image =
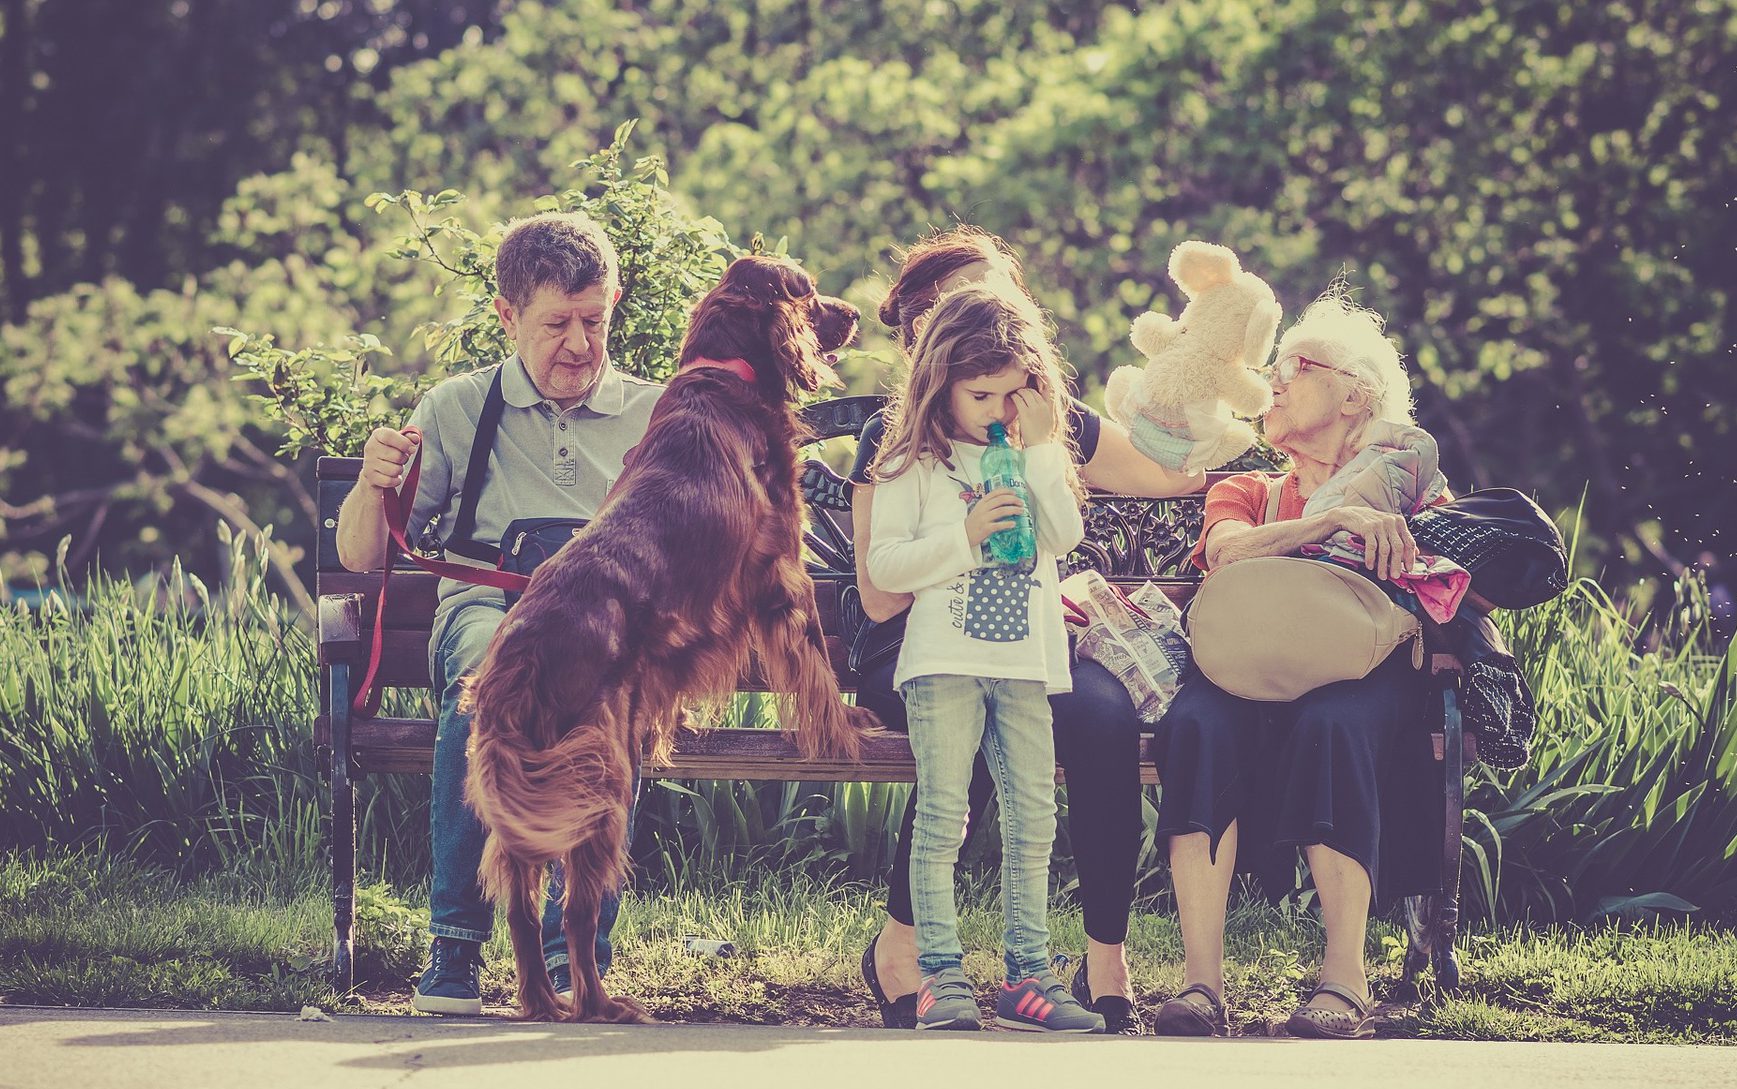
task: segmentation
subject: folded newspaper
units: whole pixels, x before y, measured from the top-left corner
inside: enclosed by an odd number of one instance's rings
[[[1156,723],[1167,709],[1189,664],[1189,647],[1183,630],[1181,611],[1155,583],[1147,582],[1126,598],[1098,572],[1089,570],[1076,573],[1060,583],[1069,622],[1075,637],[1078,656],[1099,662],[1125,686],[1139,716],[1145,723]]]

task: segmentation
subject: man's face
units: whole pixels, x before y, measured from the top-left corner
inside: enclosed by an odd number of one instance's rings
[[[570,295],[551,285],[540,286],[526,305],[518,309],[502,297],[494,302],[507,336],[514,344],[540,394],[566,409],[588,397],[606,364],[606,347],[613,304],[619,299],[619,291],[610,292],[602,282]]]

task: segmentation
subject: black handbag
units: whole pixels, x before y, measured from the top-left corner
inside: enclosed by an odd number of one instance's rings
[[[905,634],[908,610],[885,622],[877,622],[868,617],[862,607],[860,592],[856,585],[850,584],[841,591],[839,602],[841,632],[848,641],[849,649],[847,657],[848,668],[859,677],[897,657]]]
[[[1567,557],[1563,539],[1555,524],[1530,497],[1512,488],[1492,488],[1467,494],[1418,512],[1408,521],[1411,531],[1421,550],[1453,560],[1472,573],[1471,589],[1498,607],[1510,609],[1528,608],[1553,599],[1567,589]]]
[[[588,524],[588,520],[571,518],[531,518],[515,520],[508,525],[502,538],[497,566],[499,570],[529,577],[535,569],[562,548]],[[504,591],[509,608],[517,602],[522,593],[509,589]]]

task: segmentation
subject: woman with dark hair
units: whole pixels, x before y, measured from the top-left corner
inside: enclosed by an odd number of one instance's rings
[[[1057,758],[1068,776],[1070,831],[1089,946],[1073,979],[1072,992],[1082,1004],[1105,1017],[1108,1032],[1138,1035],[1142,1030],[1132,991],[1124,949],[1141,829],[1141,796],[1138,747],[1142,725],[1122,684],[1094,661],[1079,661],[1072,669],[1073,692],[1051,697]],[[1030,298],[1018,260],[1002,240],[975,227],[961,227],[924,239],[908,251],[879,314],[907,353],[916,342],[923,322],[941,295],[964,284],[980,283]],[[888,1028],[913,1026],[919,977],[909,878],[910,844],[917,802],[914,790],[907,806],[889,879],[887,922],[863,955],[862,971]],[[1199,490],[1205,478],[1172,473],[1135,450],[1125,430],[1073,399],[1066,419],[1072,447],[1078,450],[1080,478],[1093,487],[1122,494],[1167,497]],[[884,433],[878,414],[865,426],[852,479],[858,586],[866,614],[878,622],[901,620],[913,597],[879,590],[865,571],[874,486],[868,474]],[[889,660],[864,675],[857,698],[893,729],[905,728],[905,708],[891,685],[895,662]],[[993,791],[992,779],[979,756],[970,788],[970,820],[977,821]]]

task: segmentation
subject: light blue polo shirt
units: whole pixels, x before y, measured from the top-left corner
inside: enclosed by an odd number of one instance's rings
[[[431,521],[440,518],[432,536],[443,546],[452,532],[464,489],[472,442],[486,396],[497,371],[504,367],[502,390],[505,403],[476,511],[475,540],[498,546],[508,524],[518,518],[593,518],[622,469],[624,456],[642,440],[652,411],[665,386],[626,375],[608,364],[588,399],[564,411],[540,394],[517,353],[500,365],[449,378],[425,393],[409,421],[423,432],[421,475],[406,535],[417,544]],[[434,628],[439,633],[445,617],[461,604],[484,599],[505,600],[500,590],[441,579]],[[460,563],[474,562],[450,553],[445,558]]]

